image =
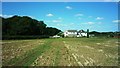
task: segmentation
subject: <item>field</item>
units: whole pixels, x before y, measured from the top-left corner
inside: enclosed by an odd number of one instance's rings
[[[2,54],[3,66],[117,66],[118,64],[118,43],[119,43],[117,39],[113,38],[57,38],[55,39],[41,39],[23,40],[3,40],[2,43]]]

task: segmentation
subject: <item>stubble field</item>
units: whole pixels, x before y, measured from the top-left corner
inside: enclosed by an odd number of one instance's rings
[[[112,38],[59,38],[57,39],[41,39],[23,40],[3,40],[2,43],[2,65],[5,66],[117,66],[118,64],[118,39]]]

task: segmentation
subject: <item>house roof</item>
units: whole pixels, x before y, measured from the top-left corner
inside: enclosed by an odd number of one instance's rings
[[[66,30],[69,32],[77,32],[77,30]]]
[[[77,32],[86,32],[84,30],[80,30]]]

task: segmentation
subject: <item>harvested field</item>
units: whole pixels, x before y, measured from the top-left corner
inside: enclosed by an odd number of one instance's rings
[[[60,38],[56,39],[43,39],[25,40],[3,40],[2,45],[2,58],[3,66],[117,66],[118,64],[118,43],[119,45],[118,39],[112,38],[77,38]]]

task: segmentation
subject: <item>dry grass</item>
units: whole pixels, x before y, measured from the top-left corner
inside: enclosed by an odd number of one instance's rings
[[[118,62],[118,43],[119,43],[117,39],[109,38],[108,39],[102,38],[60,38],[58,39],[45,39],[27,40],[4,40],[2,44],[3,53],[2,57],[3,63],[3,65],[13,65],[18,66],[16,65],[22,66],[20,65],[40,66],[117,66]],[[27,64],[26,62],[27,60]]]

